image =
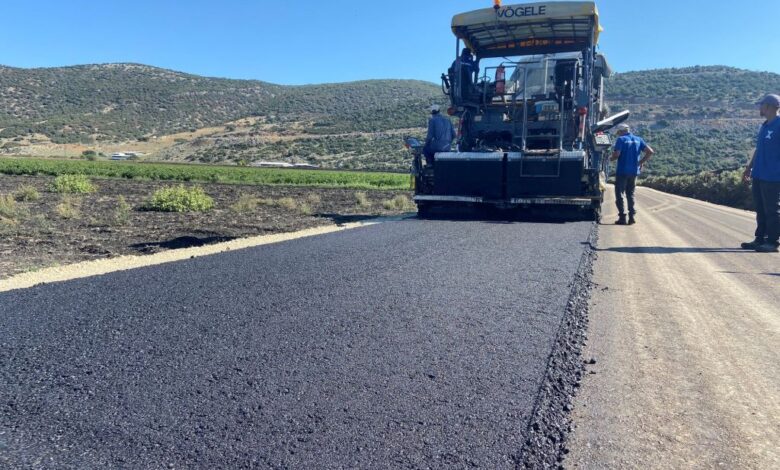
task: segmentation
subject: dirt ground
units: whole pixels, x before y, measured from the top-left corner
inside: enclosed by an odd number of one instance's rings
[[[753,238],[756,214],[639,188],[637,225],[629,227],[613,226],[618,211],[610,203],[599,231],[592,300],[589,312],[588,343],[583,353],[588,365],[572,412],[576,429],[568,444],[570,452],[563,466],[572,469],[780,469],[780,254],[740,250],[739,243]]]
[[[83,261],[124,255],[156,253],[165,250],[198,246],[245,237],[294,231],[328,224],[354,222],[382,215],[393,215],[414,209],[408,192],[376,191],[242,185],[198,184],[214,199],[215,209],[202,213],[170,213],[146,211],[142,207],[156,189],[179,183],[105,179],[93,180],[99,190],[92,194],[64,196],[48,190],[53,177],[0,176],[0,196],[16,193],[24,184],[35,187],[40,195],[39,201],[17,202],[15,219],[0,217],[0,279],[24,272]],[[242,197],[265,201],[255,207],[234,207]],[[396,204],[393,208],[386,207],[388,201],[400,195],[407,199],[406,204]],[[120,196],[126,200],[130,210],[120,210]]]

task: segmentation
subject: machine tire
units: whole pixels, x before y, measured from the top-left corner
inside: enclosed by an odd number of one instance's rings
[[[419,219],[423,219],[430,218],[431,214],[431,210],[430,205],[421,203],[417,203],[417,216]]]

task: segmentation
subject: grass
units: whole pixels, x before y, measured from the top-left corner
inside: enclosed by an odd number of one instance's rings
[[[304,215],[310,215],[314,212],[312,206],[306,202],[302,202],[297,206],[297,210],[299,214]]]
[[[130,215],[132,209],[130,205],[126,200],[125,197],[120,195],[117,199],[116,207],[114,213],[114,224],[122,226],[128,223]]]
[[[373,190],[409,190],[409,178],[407,174],[395,173],[355,172],[238,167],[202,165],[98,161],[44,159],[28,157],[24,158],[0,158],[0,173],[14,175],[45,175],[54,176],[79,174],[91,177],[138,179],[168,181],[269,185],[303,186]]]
[[[321,198],[318,194],[310,193],[305,196],[303,200],[299,202],[297,210],[300,214],[305,215],[312,215],[314,212],[314,208],[321,204]]]
[[[276,199],[274,205],[291,211],[297,209],[298,205],[297,201],[289,196],[284,198]]]
[[[55,211],[61,218],[70,220],[75,219],[79,219],[81,216],[80,205],[81,207],[81,200],[73,196],[63,196],[60,203],[56,206]]]
[[[373,205],[365,192],[356,192],[354,196],[355,196],[356,205],[360,208],[366,209],[371,207]]]
[[[410,198],[404,195],[398,195],[391,199],[383,201],[383,207],[388,210],[401,211],[410,211],[415,209],[416,205],[412,202]]]
[[[21,202],[32,202],[37,201],[41,198],[39,191],[33,186],[25,184],[25,185],[20,186],[14,194],[15,200]]]
[[[62,174],[57,176],[51,185],[51,190],[57,193],[66,194],[85,194],[95,192],[97,189],[87,176],[79,174]]]
[[[231,210],[237,213],[249,213],[253,212],[260,206],[278,207],[288,211],[297,212],[303,215],[311,215],[314,211],[314,207],[321,203],[321,197],[316,194],[309,194],[301,200],[297,200],[291,197],[287,197],[276,199],[262,199],[246,194],[241,194],[237,202],[232,205]]]
[[[316,206],[320,204],[321,202],[321,196],[315,193],[309,193],[305,198],[305,203],[311,206]]]
[[[229,207],[234,212],[241,214],[254,212],[260,204],[261,200],[257,197],[246,194],[241,194],[238,200],[234,204]]]
[[[25,214],[24,210],[17,202],[14,196],[9,194],[0,195],[0,220],[4,221],[7,224],[16,224]]]
[[[202,188],[198,187],[194,187],[188,188],[183,185],[161,188],[155,192],[145,206],[146,210],[166,212],[202,212],[210,210],[214,207],[214,202],[212,198],[206,194]]]

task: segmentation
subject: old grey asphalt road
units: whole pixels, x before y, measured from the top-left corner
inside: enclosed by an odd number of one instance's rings
[[[0,294],[0,468],[149,468],[286,467],[290,468],[389,467],[512,467],[516,462],[592,224],[524,224],[407,220],[234,252]]]
[[[597,359],[585,376],[573,413],[576,426],[566,467],[588,469],[609,468],[668,469],[697,468],[780,469],[780,255],[746,252],[734,248],[751,239],[755,227],[754,214],[639,188],[639,223],[632,227],[601,225],[594,279],[595,287],[590,311],[589,338],[585,356]],[[604,217],[608,225],[616,216],[614,210]]]

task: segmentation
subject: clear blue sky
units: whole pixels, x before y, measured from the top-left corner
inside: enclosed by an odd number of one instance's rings
[[[454,39],[448,27],[454,13],[492,6],[491,0],[387,0],[383,1],[311,0],[178,0],[3,0],[0,64],[19,67],[38,67],[115,62],[136,62],[208,76],[257,79],[284,84],[336,82],[375,78],[413,78],[436,82],[454,56]],[[617,71],[718,64],[780,73],[780,0],[675,0],[598,0],[604,29],[601,46]]]

